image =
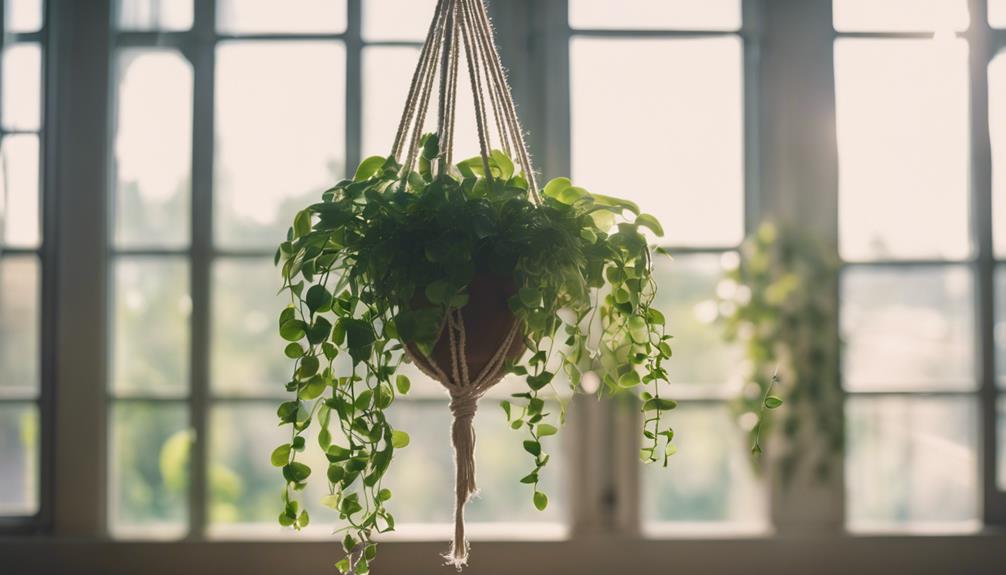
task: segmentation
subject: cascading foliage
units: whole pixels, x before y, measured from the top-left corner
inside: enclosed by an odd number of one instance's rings
[[[409,434],[390,425],[386,415],[397,397],[409,392],[410,380],[397,372],[409,344],[430,355],[447,313],[468,304],[468,285],[477,272],[512,278],[517,289],[508,304],[521,323],[526,353],[506,370],[524,379],[527,388],[502,404],[511,427],[526,434],[522,444],[531,457],[530,473],[518,480],[529,485],[534,506],[544,510],[549,500],[539,488],[539,478],[550,457],[542,451],[541,438],[555,434],[565,419],[565,406],[556,392],[560,381],[576,390],[585,372],[598,370],[603,385],[598,393],[637,393],[644,416],[642,459],[665,462],[675,450],[664,413],[677,405],[660,394],[671,349],[663,315],[652,306],[656,289],[651,273],[652,255],[642,229],[662,236],[661,225],[631,202],[587,192],[563,178],[550,181],[541,191],[542,203],[534,202],[525,177],[506,154],[493,149],[487,161],[477,156],[437,174],[430,168],[442,158],[436,135],[425,135],[416,169],[406,169],[390,157],[368,157],[353,177],[324,192],[321,201],[299,212],[275,256],[291,303],[279,316],[279,330],[295,368],[287,388],[292,397],[278,408],[280,424],[289,428],[291,438],[272,452],[272,463],[281,469],[286,483],[279,523],[299,529],[310,523],[300,495],[313,472],[323,472],[330,492],[323,502],[345,520],[343,545],[347,556],[336,565],[343,572],[366,573],[376,553],[373,535],[395,529],[388,503],[393,493],[382,485],[397,450],[408,446]],[[317,426],[317,443],[328,459],[327,469],[311,469],[299,456],[308,448],[305,433]],[[546,412],[545,398],[560,400],[559,414]],[[348,354],[351,367],[340,371],[335,360]],[[415,306],[418,297],[429,305]]]

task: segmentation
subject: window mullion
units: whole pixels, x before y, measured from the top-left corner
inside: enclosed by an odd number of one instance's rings
[[[209,502],[208,477],[208,431],[210,392],[210,326],[211,270],[213,255],[213,185],[214,129],[215,0],[204,0],[196,3],[193,31],[195,42],[190,54],[194,72],[193,97],[192,193],[191,212],[192,245],[191,250],[191,294],[192,302],[190,352],[191,369],[190,394],[190,420],[194,435],[191,452],[189,507],[190,537],[198,538],[205,535]]]
[[[54,323],[57,331],[53,364],[59,367],[53,378],[59,397],[50,415],[53,434],[53,467],[63,471],[52,475],[53,532],[60,536],[96,537],[106,533],[106,406],[105,399],[107,359],[107,229],[108,197],[107,187],[108,147],[93,143],[106,141],[109,134],[110,0],[79,1],[54,1],[48,10],[50,46],[47,61],[54,70],[49,73],[47,126],[53,154],[46,163],[46,195],[54,213],[47,218],[59,233],[46,235],[58,256],[49,265],[53,273],[46,281],[55,286],[55,307],[60,311]]]
[[[825,245],[838,246],[838,167],[835,113],[832,1],[806,2],[799,1],[755,2],[762,10],[758,28],[764,36],[759,46],[758,113],[760,120],[760,189],[755,191],[761,218],[814,231]],[[770,462],[770,514],[777,531],[783,533],[840,532],[843,524],[844,493],[841,455],[835,454],[830,467],[834,471],[825,479],[818,478],[808,457],[804,457],[789,480],[785,481]],[[801,454],[828,449],[814,431],[814,410],[793,405],[803,424],[801,437],[794,443]],[[838,347],[837,326],[823,327],[833,330]],[[843,405],[828,406],[841,411]]]
[[[998,490],[996,474],[997,448],[996,417],[997,386],[996,388],[994,325],[995,270],[992,213],[992,166],[990,141],[988,65],[995,52],[991,40],[993,36],[986,17],[988,0],[970,0],[971,25],[966,35],[969,41],[971,148],[971,217],[976,269],[975,295],[977,304],[976,327],[976,372],[979,377],[981,408],[981,436],[982,446],[980,464],[984,501],[984,519],[987,524],[1006,524],[1006,496]]]

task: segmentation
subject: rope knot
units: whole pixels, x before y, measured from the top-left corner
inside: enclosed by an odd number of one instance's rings
[[[460,392],[462,393],[451,393],[450,409],[455,419],[456,420],[473,420],[477,410],[479,397],[477,394]]]

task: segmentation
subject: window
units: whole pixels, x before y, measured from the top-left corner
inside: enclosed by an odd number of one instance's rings
[[[667,315],[675,341],[675,356],[669,364],[673,397],[683,400],[670,418],[682,442],[667,470],[655,465],[642,469],[642,520],[646,530],[656,533],[763,531],[767,519],[763,489],[750,464],[743,433],[734,421],[725,401],[741,391],[742,381],[738,378],[739,350],[724,343],[716,319],[716,290],[726,264],[737,259],[735,250],[745,235],[745,141],[749,135],[745,118],[745,61],[740,0],[652,2],[639,0],[615,4],[592,0],[569,1],[571,125],[570,147],[572,179],[589,190],[630,198],[661,221],[667,234],[660,240],[675,258],[657,261],[658,305]]]
[[[343,177],[347,168],[369,154],[387,154],[434,3],[300,1],[297,10],[280,10],[270,2],[221,0],[214,3],[170,2],[119,1],[116,14],[114,174],[112,228],[109,530],[121,538],[175,538],[190,534],[229,537],[283,534],[276,522],[278,474],[267,459],[270,447],[283,441],[275,422],[275,405],[284,398],[289,368],[273,323],[284,302],[276,294],[281,281],[271,256],[298,208]],[[424,534],[450,528],[453,478],[448,409],[440,386],[414,371],[413,395],[393,412],[397,425],[412,432],[412,444],[396,461],[397,477],[409,477],[408,483],[391,480],[399,532],[410,533],[409,524],[424,523]],[[483,404],[484,415],[477,419],[481,485],[498,496],[474,501],[467,512],[472,522],[540,523],[544,533],[560,533],[563,510],[561,488],[546,513],[536,513],[518,479],[528,463],[498,410],[485,407],[510,393],[502,389]],[[337,522],[336,514],[320,505],[310,510],[321,533]],[[459,108],[459,134],[474,134],[474,119]],[[458,149],[459,157],[476,154],[476,138],[458,138],[473,147]],[[561,464],[549,480],[561,482]]]
[[[991,288],[991,241],[983,231],[990,225],[989,197],[980,172],[973,172],[976,135],[971,121],[977,100],[971,92],[985,89],[971,74],[970,59],[984,58],[978,36],[966,33],[973,18],[964,0],[944,0],[916,5],[897,0],[874,1],[844,0],[834,2],[834,24],[839,33],[834,48],[839,152],[839,210],[840,252],[846,263],[841,282],[841,325],[844,342],[843,377],[847,392],[846,524],[853,530],[974,530],[983,518],[982,438],[980,392],[992,375],[983,373],[993,364],[982,319],[993,317],[985,291]],[[996,102],[995,63],[989,71],[990,103]]]
[[[44,18],[42,0],[7,0],[0,4],[0,129],[0,523],[9,518],[29,518],[38,514],[41,504],[41,450],[40,401],[43,391],[42,343],[43,339],[43,269],[45,265],[41,211],[42,201],[42,143],[44,138],[43,87]]]

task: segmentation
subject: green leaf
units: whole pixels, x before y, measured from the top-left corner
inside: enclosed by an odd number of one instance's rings
[[[403,448],[409,445],[410,441],[410,437],[406,432],[398,430],[393,430],[391,436],[391,443],[394,448],[399,449]]]
[[[541,454],[541,446],[538,441],[530,440],[523,440],[523,446],[525,450],[532,455],[537,456]]]
[[[526,380],[528,385],[531,389],[536,391],[541,389],[548,385],[552,380],[554,376],[553,372],[544,371],[538,375],[529,375]]]
[[[307,332],[308,342],[314,345],[318,345],[327,340],[331,332],[332,325],[325,317],[317,316],[314,323]]]
[[[640,384],[640,378],[638,372],[631,370],[619,377],[618,386],[624,389],[630,389]]]
[[[308,289],[304,300],[309,309],[312,313],[322,310],[326,310],[331,303],[332,297],[329,291],[323,285],[317,284]]]
[[[303,481],[309,477],[311,473],[311,468],[302,463],[297,462],[293,462],[283,466],[283,475],[288,481],[297,483]]]
[[[361,320],[345,318],[339,321],[345,328],[347,340],[347,345],[354,364],[360,363],[371,355],[372,347],[375,340],[375,335],[371,325]]]
[[[374,176],[382,167],[386,161],[386,158],[379,156],[371,156],[362,161],[358,166],[354,176],[354,181],[361,181],[366,180]]]
[[[403,395],[407,394],[410,390],[410,381],[408,377],[404,375],[397,375],[396,380],[396,387],[399,393]]]
[[[526,307],[531,308],[537,307],[541,300],[541,295],[538,290],[529,286],[521,288],[518,293],[519,299]]]
[[[571,187],[572,185],[569,178],[561,177],[563,178],[557,178],[552,180],[547,183],[542,192],[544,196],[555,199],[558,199],[559,195],[562,191]]]
[[[273,466],[280,467],[287,465],[292,447],[290,444],[283,444],[276,448],[271,455],[271,462]]]
[[[533,502],[535,507],[540,511],[544,511],[548,504],[548,498],[546,494],[540,491],[536,491],[533,496]]]
[[[555,426],[548,424],[539,424],[536,429],[538,436],[541,437],[551,436],[557,434],[558,430]]]
[[[450,297],[451,287],[446,281],[440,280],[429,283],[425,289],[426,298],[432,303],[437,304],[443,304],[447,302]]]
[[[521,479],[520,482],[526,484],[535,484],[539,482],[539,477],[537,472],[532,472]]]
[[[513,176],[514,170],[514,166],[511,160],[502,152],[498,150],[492,150],[490,154],[491,166],[497,168],[496,172],[494,175],[502,180],[508,180]]]
[[[377,501],[387,501],[391,499],[392,493],[390,489],[384,488],[378,492],[377,497]]]
[[[644,411],[653,411],[657,410],[662,411],[667,411],[675,409],[677,406],[677,402],[673,400],[662,398],[653,398],[644,402],[642,409]]]
[[[511,420],[511,405],[509,401],[504,400],[500,404],[506,415],[507,422]]]
[[[652,215],[643,213],[637,216],[635,222],[637,225],[645,227],[651,230],[656,236],[661,237],[665,234],[662,227],[658,220]]]
[[[779,397],[774,395],[769,395],[764,402],[765,407],[769,409],[774,409],[779,407],[783,404],[783,400]]]
[[[284,354],[291,359],[297,359],[303,356],[305,352],[301,346],[297,343],[289,343],[284,350]]]
[[[323,394],[326,387],[325,379],[318,375],[315,375],[304,385],[300,389],[298,393],[298,398],[302,400],[312,400],[317,398]]]
[[[297,527],[302,528],[306,527],[310,523],[310,519],[307,509],[303,509],[297,519]]]
[[[301,340],[306,334],[306,324],[300,320],[293,319],[285,322],[280,328],[280,334],[282,338],[288,341],[295,342]]]

